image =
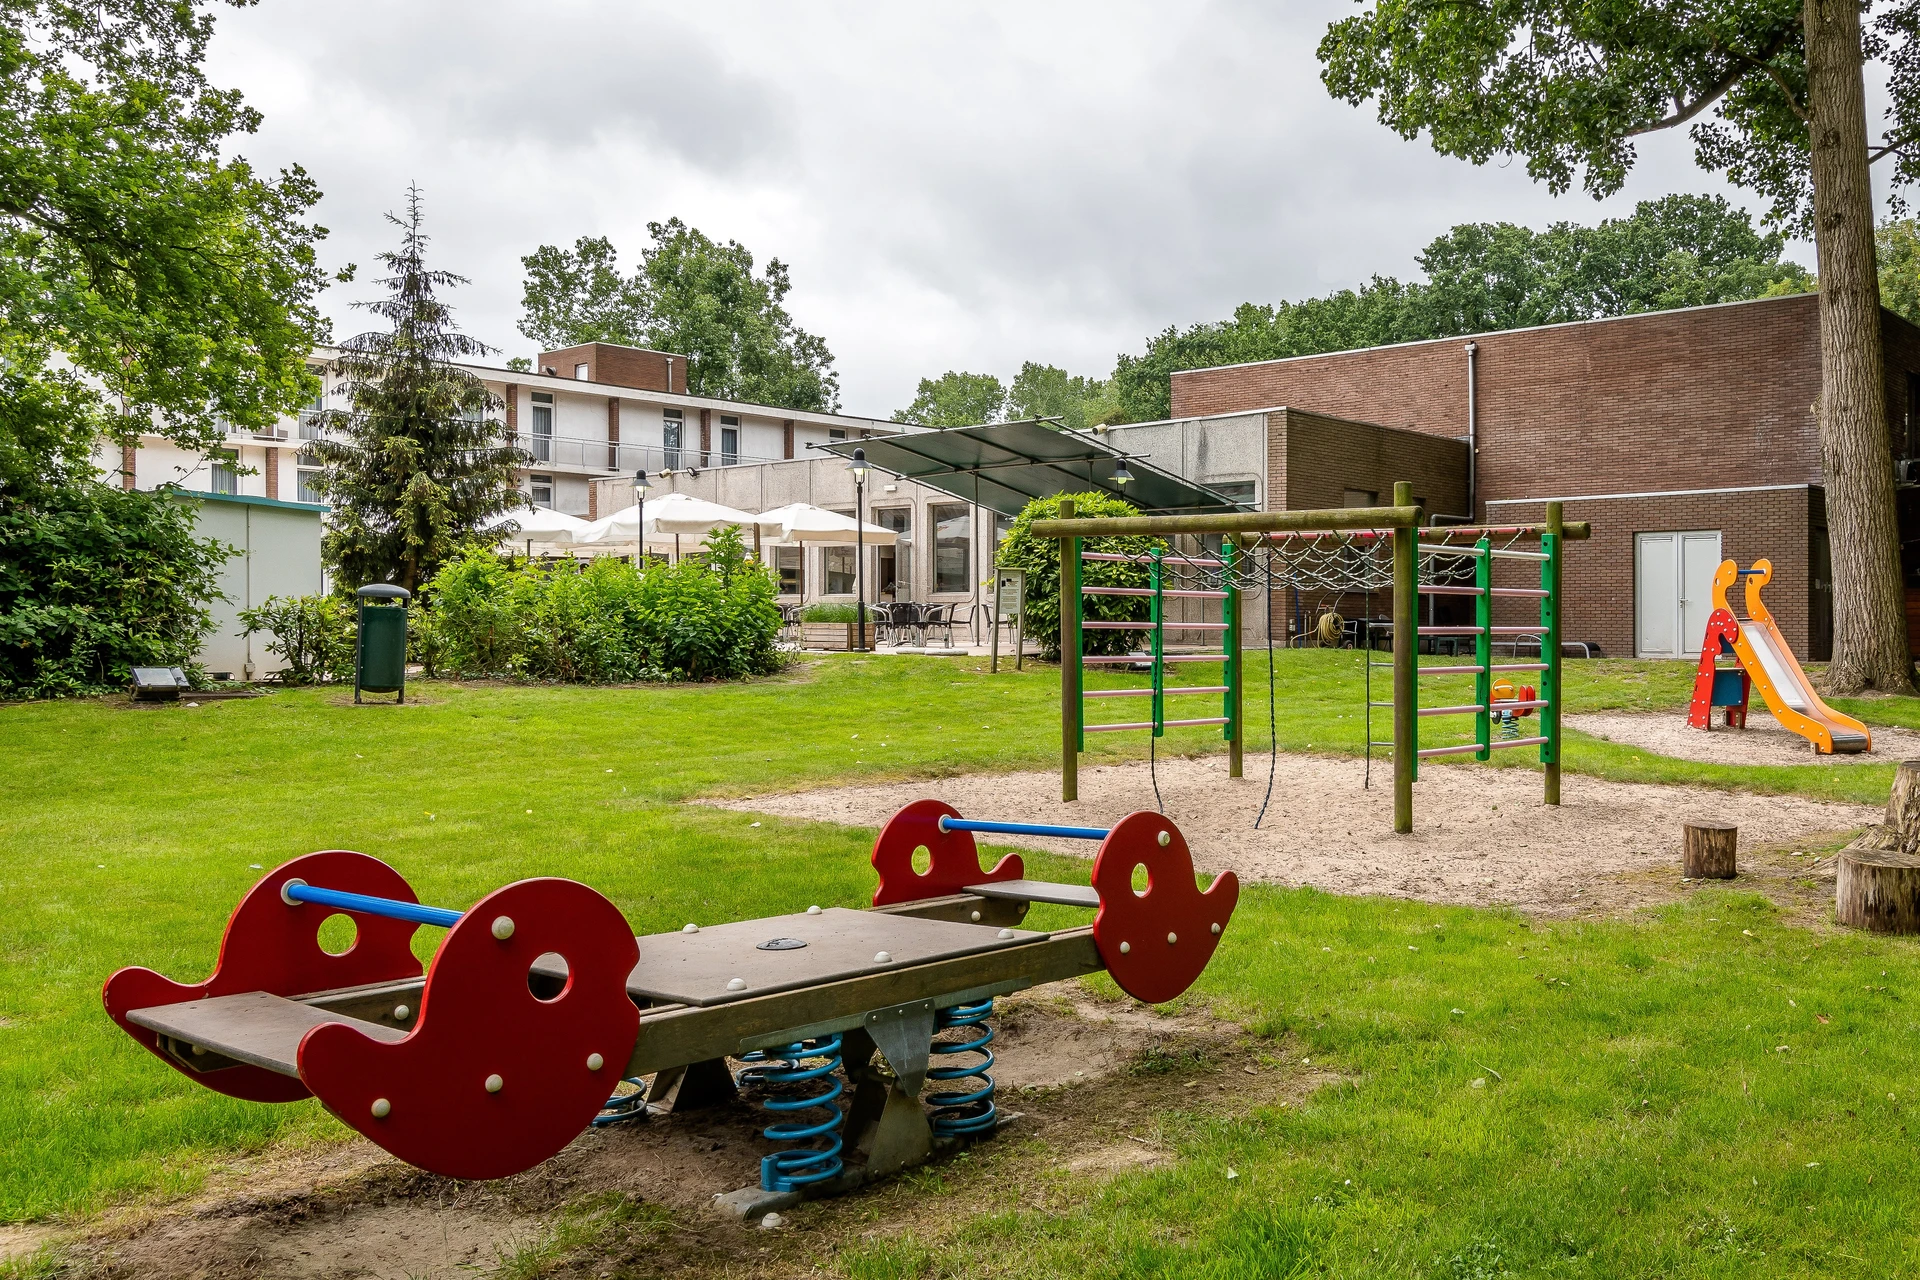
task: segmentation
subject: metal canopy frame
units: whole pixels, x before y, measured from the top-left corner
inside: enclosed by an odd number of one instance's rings
[[[1060,494],[1097,491],[1123,498],[1146,513],[1232,513],[1250,509],[1210,489],[1153,465],[1092,435],[1059,429],[1041,418],[812,445],[843,458],[862,447],[869,465],[1010,517],[1019,515],[1031,500]],[[1124,458],[1133,478],[1125,487],[1113,482],[1115,467]]]

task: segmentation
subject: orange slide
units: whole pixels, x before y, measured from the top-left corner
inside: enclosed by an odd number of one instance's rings
[[[1732,647],[1740,665],[1763,696],[1770,711],[1781,724],[1811,741],[1819,753],[1871,751],[1871,734],[1863,723],[1829,708],[1811,686],[1761,598],[1761,591],[1771,579],[1771,561],[1761,558],[1743,575],[1733,559],[1722,562],[1713,580],[1714,607],[1703,646],[1703,671],[1710,668],[1723,640]],[[1746,577],[1746,620],[1737,619],[1727,602],[1727,590],[1741,577]]]

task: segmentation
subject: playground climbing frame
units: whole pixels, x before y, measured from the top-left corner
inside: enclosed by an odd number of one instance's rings
[[[1062,799],[1077,800],[1078,760],[1090,732],[1144,730],[1158,738],[1170,727],[1219,725],[1230,748],[1230,776],[1242,776],[1242,598],[1248,589],[1276,587],[1306,585],[1316,590],[1391,588],[1391,649],[1392,699],[1384,702],[1373,696],[1373,625],[1367,629],[1367,755],[1379,746],[1392,749],[1396,832],[1412,830],[1412,788],[1421,758],[1462,753],[1486,760],[1496,748],[1530,746],[1539,748],[1547,804],[1560,803],[1561,561],[1566,541],[1591,536],[1588,524],[1563,522],[1561,504],[1548,502],[1543,525],[1490,527],[1428,526],[1407,482],[1399,482],[1392,506],[1211,515],[1077,518],[1072,500],[1063,500],[1059,518],[1034,522],[1033,533],[1060,541],[1062,689]],[[1221,535],[1218,559],[1159,549],[1144,555],[1086,551],[1086,538]],[[1421,749],[1417,724],[1423,716],[1474,715],[1474,743]],[[1419,679],[1446,674],[1475,675],[1473,703],[1421,707]],[[1419,667],[1420,639],[1444,634],[1474,640],[1473,664]],[[1149,636],[1146,654],[1086,655],[1083,635],[1087,629],[1133,630]],[[1420,599],[1443,595],[1471,596],[1476,602],[1473,624],[1419,624]],[[1087,561],[1133,562],[1149,569],[1146,587],[1087,586],[1082,572]],[[1151,676],[1146,689],[1085,689],[1086,668],[1144,665]],[[1088,702],[1113,697],[1149,697],[1148,719],[1087,722]],[[1136,596],[1148,603],[1147,619],[1088,619],[1085,606],[1089,596]],[[1540,586],[1495,587],[1492,566],[1505,558],[1539,563]],[[1223,601],[1220,622],[1170,621],[1166,602],[1181,598]],[[1168,697],[1218,693],[1222,698],[1220,716],[1168,717]],[[1494,620],[1494,602],[1504,596],[1539,600],[1539,623],[1499,624]],[[1169,685],[1168,667],[1187,662],[1222,664],[1219,685]],[[1531,697],[1497,698],[1495,677],[1510,672],[1539,673],[1539,687]],[[1219,650],[1171,652],[1167,634],[1185,630],[1218,631]],[[1494,724],[1506,715],[1538,712],[1536,734],[1495,739]],[[1444,560],[1473,565],[1473,584],[1455,583],[1432,566]],[[1391,737],[1375,739],[1374,711],[1392,711]],[[1539,643],[1539,662],[1520,662],[1519,646],[1530,637]],[[1391,548],[1391,574],[1372,572],[1378,550]],[[1494,648],[1505,640],[1516,648],[1513,662],[1496,662]],[[1519,542],[1538,542],[1539,550],[1519,549]]]

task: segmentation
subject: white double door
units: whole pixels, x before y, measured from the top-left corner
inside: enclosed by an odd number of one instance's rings
[[[1711,584],[1722,558],[1720,531],[1637,533],[1635,540],[1635,654],[1645,658],[1697,658],[1713,606]]]

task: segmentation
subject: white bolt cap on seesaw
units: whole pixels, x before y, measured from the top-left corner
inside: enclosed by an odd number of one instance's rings
[[[596,1052],[589,1055],[586,1062],[587,1069],[592,1072],[598,1072],[604,1065],[604,1058],[600,1053]]]
[[[501,941],[509,940],[513,936],[515,927],[514,922],[511,918],[503,915],[495,918],[491,924],[491,932],[493,937]]]
[[[484,1083],[486,1091],[490,1093],[498,1093],[504,1088],[504,1082],[502,1076],[496,1073],[488,1076]]]

